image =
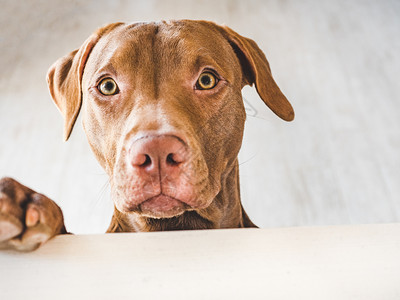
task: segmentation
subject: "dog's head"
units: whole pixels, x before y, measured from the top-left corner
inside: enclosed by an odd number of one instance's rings
[[[221,187],[235,168],[242,139],[245,119],[245,112],[241,91],[244,85],[255,83],[258,93],[267,106],[282,119],[289,121],[294,118],[293,109],[272,78],[267,59],[254,41],[243,37],[227,27],[222,27],[210,22],[184,20],[171,22],[129,24],[117,23],[108,25],[98,30],[77,50],[57,61],[48,71],[48,83],[51,94],[65,121],[64,137],[68,139],[82,105],[83,124],[91,147],[98,160],[109,176],[116,209],[122,214],[147,221],[175,217],[188,213],[208,222],[224,214],[222,204],[214,200],[221,191]]]

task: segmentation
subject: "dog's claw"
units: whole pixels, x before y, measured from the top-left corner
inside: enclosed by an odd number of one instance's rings
[[[40,216],[38,211],[37,209],[33,207],[30,207],[27,209],[25,221],[27,227],[32,227],[36,225],[39,221]]]

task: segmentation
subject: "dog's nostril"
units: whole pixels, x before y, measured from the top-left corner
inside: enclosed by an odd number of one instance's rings
[[[145,154],[145,159],[143,163],[139,165],[142,167],[145,167],[150,165],[151,163],[151,159],[149,155]]]
[[[177,165],[180,163],[174,159],[174,155],[175,154],[171,153],[169,155],[168,153],[166,160],[167,164],[172,165]]]
[[[139,167],[142,171],[154,173],[166,168],[171,170],[169,172],[175,169],[187,161],[187,154],[186,145],[177,138],[172,136],[148,136],[150,137],[145,137],[133,142],[128,156],[129,162],[133,167],[137,168]]]

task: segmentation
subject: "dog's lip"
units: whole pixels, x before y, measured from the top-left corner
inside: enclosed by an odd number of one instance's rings
[[[139,207],[142,214],[158,218],[174,217],[183,213],[191,208],[188,204],[185,203],[180,200],[175,198],[161,193],[161,194],[152,197],[146,200],[139,204]]]

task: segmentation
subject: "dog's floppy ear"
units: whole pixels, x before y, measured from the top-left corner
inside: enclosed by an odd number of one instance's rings
[[[79,113],[82,101],[82,90],[81,88],[82,78],[86,62],[91,51],[101,37],[123,23],[114,23],[105,26],[99,29],[88,38],[79,49],[74,51],[67,55],[57,60],[49,69],[47,75],[47,80],[50,93],[56,105],[63,116],[64,120],[64,139],[68,140]]]
[[[294,111],[291,105],[287,99],[283,94],[275,82],[272,76],[269,64],[263,52],[253,40],[243,37],[228,27],[224,26],[222,27],[218,26],[221,32],[229,42],[233,48],[240,61],[243,72],[244,79],[244,83],[251,85],[255,83],[256,88],[259,95],[266,105],[278,116],[284,120],[291,121],[294,119]]]

